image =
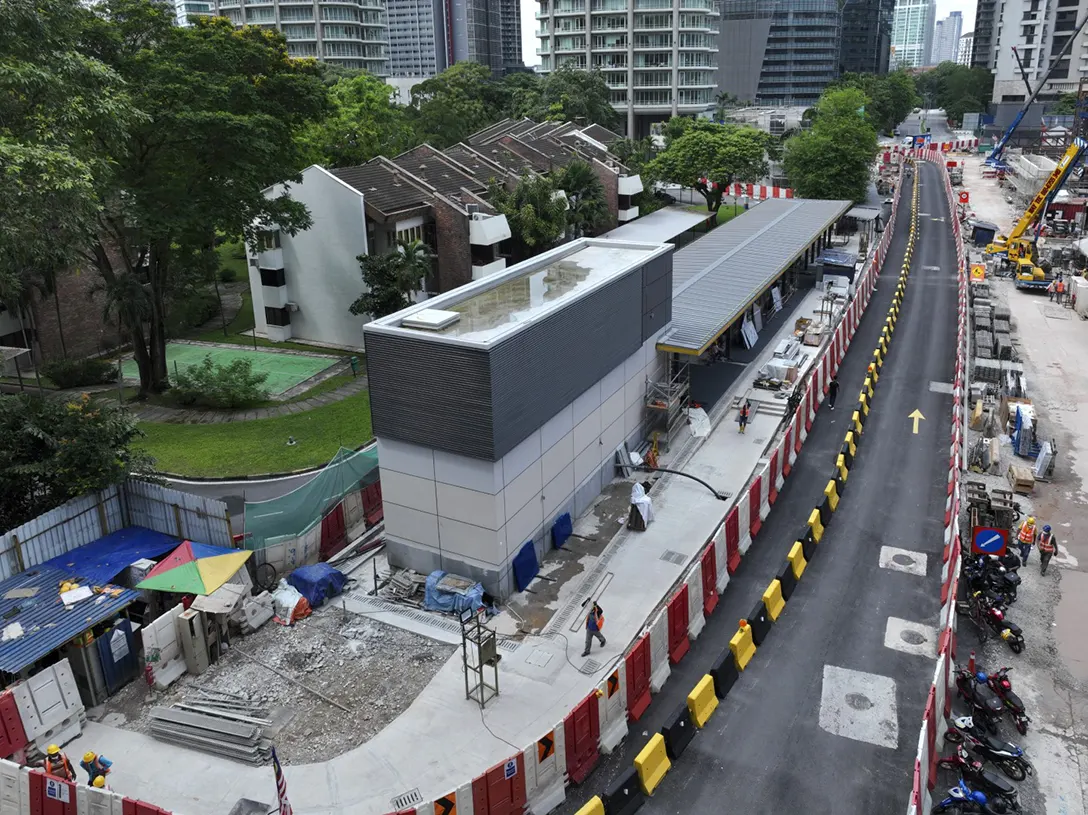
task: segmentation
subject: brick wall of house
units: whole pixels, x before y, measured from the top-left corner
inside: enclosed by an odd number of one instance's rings
[[[446,292],[472,281],[471,255],[468,218],[467,214],[441,196],[435,196],[433,201],[438,260],[438,292]]]
[[[57,292],[60,314],[58,319],[57,306],[52,296],[41,298],[36,296],[33,307],[42,361],[50,361],[62,358],[61,330],[68,358],[77,358],[96,355],[117,346],[117,327],[115,319],[104,320],[104,293],[93,291],[102,279],[96,269],[90,266],[71,270],[58,277]]]
[[[597,159],[593,159],[591,163],[595,173],[604,187],[606,201],[609,213],[609,223],[606,229],[614,229],[618,224],[618,173]]]

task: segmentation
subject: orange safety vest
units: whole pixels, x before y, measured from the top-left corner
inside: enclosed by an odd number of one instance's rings
[[[74,770],[66,755],[62,753],[55,758],[51,756],[47,756],[44,762],[43,768],[47,774],[62,779],[71,781],[75,780]]]
[[[1018,538],[1021,543],[1030,544],[1034,542],[1036,534],[1035,531],[1035,527],[1030,525],[1025,522],[1021,527]]]
[[[1053,539],[1052,533],[1047,533],[1043,532],[1038,539],[1038,546],[1040,551],[1043,552],[1054,553],[1056,549]]]

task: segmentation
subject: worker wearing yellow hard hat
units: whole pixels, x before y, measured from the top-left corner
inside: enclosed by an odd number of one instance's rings
[[[93,784],[96,778],[103,777],[109,773],[113,763],[103,756],[98,755],[92,751],[87,751],[79,765],[89,774],[88,783]]]
[[[108,791],[111,789],[106,784],[104,776],[98,776],[93,780],[92,785],[93,787],[104,790]]]
[[[1035,516],[1029,516],[1021,526],[1018,535],[1018,543],[1021,561],[1026,564],[1032,547],[1035,543],[1037,538],[1036,521]]]
[[[55,743],[47,746],[46,755],[42,765],[46,774],[66,781],[76,781],[74,769],[68,758]]]

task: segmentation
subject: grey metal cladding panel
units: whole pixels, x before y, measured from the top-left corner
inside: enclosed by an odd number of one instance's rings
[[[651,283],[666,275],[671,273],[673,269],[673,258],[674,250],[670,250],[668,253],[655,258],[650,261],[643,266],[643,281],[644,285]]]
[[[669,346],[698,351],[737,318],[748,304],[771,284],[808,245],[850,208],[850,201],[780,200],[765,201],[752,211],[762,215],[759,219],[738,218],[686,247],[674,255],[673,325],[663,342]],[[727,229],[731,232],[715,242],[715,237]]]
[[[422,340],[371,333],[364,330],[368,381],[373,429],[377,437],[388,437],[491,461],[493,454],[493,430],[490,376],[486,352]]]
[[[644,343],[647,340],[657,332],[663,328],[671,321],[672,315],[672,301],[670,297],[651,310],[644,312],[642,326],[642,339]]]
[[[671,278],[667,275],[659,279],[643,286],[643,312],[648,311],[659,305],[666,300],[672,300]]]
[[[491,372],[494,426],[494,454],[496,459],[505,454],[639,349],[642,341],[642,272],[639,268],[497,345],[491,352]]]

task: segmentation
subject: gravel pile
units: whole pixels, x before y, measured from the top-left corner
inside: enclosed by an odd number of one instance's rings
[[[268,709],[282,729],[273,740],[281,761],[288,765],[325,761],[368,741],[409,706],[456,649],[401,629],[368,620],[334,607],[326,607],[288,629],[271,622],[251,636],[234,639],[234,647],[201,677],[184,676],[165,693],[151,693],[142,679],[132,683],[106,704],[102,717],[104,723],[149,734],[152,706],[167,706],[193,696],[194,688],[242,695]],[[297,685],[305,684],[351,710],[349,714]],[[297,680],[289,681],[245,657],[241,651]]]

